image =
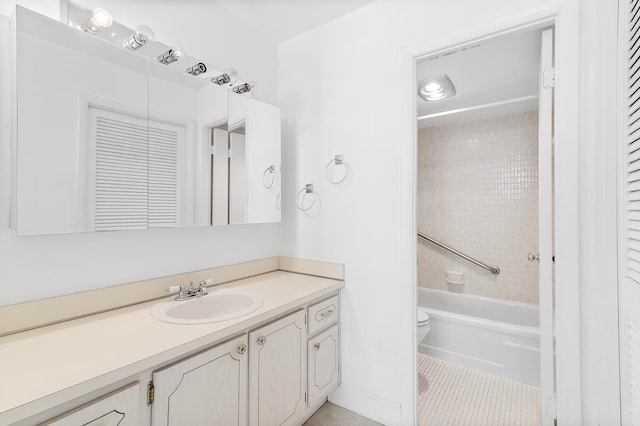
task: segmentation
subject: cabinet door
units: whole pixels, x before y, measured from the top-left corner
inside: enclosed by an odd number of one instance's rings
[[[190,426],[221,425],[247,425],[247,376],[248,368],[247,343],[246,334],[233,340],[215,347],[164,369],[153,373],[153,380],[155,391],[155,399],[152,405],[152,425]]]
[[[96,426],[135,426],[139,425],[139,382],[135,383],[82,406],[70,412],[43,423],[40,425],[59,426],[73,426],[77,425]]]
[[[268,426],[296,424],[305,409],[305,392],[306,370],[304,309],[249,333],[250,359],[250,415],[250,425]]]
[[[335,325],[328,330],[309,340],[308,345],[308,405],[313,406],[328,394],[332,390],[336,387],[339,382],[339,356],[338,333],[338,325]]]

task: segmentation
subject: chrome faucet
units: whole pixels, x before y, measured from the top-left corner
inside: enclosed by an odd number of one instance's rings
[[[203,296],[209,293],[206,287],[206,281],[200,281],[197,288],[193,287],[193,282],[190,282],[188,287],[184,285],[180,285],[178,295],[175,299],[177,301],[182,301],[194,298]]]

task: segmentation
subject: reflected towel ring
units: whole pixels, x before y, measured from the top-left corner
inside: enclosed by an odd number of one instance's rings
[[[280,191],[277,195],[276,200],[276,208],[279,212],[281,209],[281,194]]]
[[[263,173],[262,182],[265,189],[271,189],[274,185],[276,178],[276,170],[275,165],[271,165],[267,167]],[[269,174],[271,177],[270,181],[266,179]]]
[[[296,200],[296,205],[298,209],[304,212],[310,210],[316,204],[317,196],[314,191],[313,184],[306,184],[304,188],[303,188],[297,193]],[[304,207],[305,200],[309,194],[312,194],[312,199],[311,203],[308,207]]]
[[[348,164],[344,160],[344,155],[336,155],[333,159],[328,162],[326,168],[326,176],[329,181],[333,184],[339,184],[345,181],[349,174],[349,168]],[[337,179],[335,179],[333,175],[334,169],[338,166],[342,166],[344,170],[342,176]]]

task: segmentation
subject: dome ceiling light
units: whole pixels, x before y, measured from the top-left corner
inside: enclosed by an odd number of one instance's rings
[[[456,95],[455,87],[447,75],[441,75],[439,76],[428,77],[419,81],[418,84],[418,95],[426,101],[433,101],[442,99]]]

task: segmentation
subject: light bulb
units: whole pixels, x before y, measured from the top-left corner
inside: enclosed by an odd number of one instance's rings
[[[426,85],[425,84],[424,90],[426,90],[428,92],[435,92],[441,90],[441,85],[435,82],[433,82]]]
[[[88,32],[95,33],[105,28],[110,27],[113,23],[113,18],[111,14],[105,9],[101,8],[97,8],[93,10],[92,15],[84,24],[83,29]]]
[[[178,60],[184,55],[184,51],[178,48],[172,48],[174,49],[170,49],[157,57],[158,61],[164,64],[169,64],[174,62]]]
[[[134,28],[136,32],[137,33],[143,36],[144,36],[147,41],[155,41],[155,34],[153,30],[149,27],[145,25],[139,25]]]
[[[135,33],[133,34],[123,42],[123,46],[131,50],[135,50],[145,45],[147,41],[155,41],[155,35],[152,29],[144,25],[140,25],[135,28]]]
[[[241,94],[250,92],[250,91],[254,90],[257,85],[255,82],[251,81],[246,83],[239,85],[232,89],[235,93]]]
[[[236,70],[232,68],[229,68],[224,71],[224,74],[228,75],[229,83],[234,83],[236,80],[237,82],[238,75]]]
[[[175,59],[176,60],[180,59],[184,54],[184,51],[180,48],[173,48],[172,50],[171,48],[172,54],[172,55]]]
[[[186,69],[186,72],[192,75],[198,75],[207,71],[206,65],[205,64],[200,62]]]
[[[229,68],[225,70],[223,74],[216,76],[211,78],[210,81],[219,85],[221,85],[235,82],[237,79],[237,73],[235,69]]]

